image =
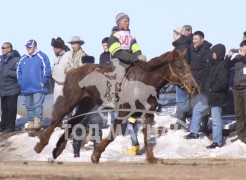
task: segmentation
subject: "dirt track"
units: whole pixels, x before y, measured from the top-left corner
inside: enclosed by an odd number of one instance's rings
[[[212,159],[197,159],[189,160],[165,160],[165,162],[160,164],[136,163],[103,163],[96,165],[89,163],[71,163],[55,162],[51,163],[45,162],[26,162],[22,161],[18,162],[0,162],[0,179],[6,178],[9,179],[170,179],[240,179],[245,179],[246,160],[234,160]]]

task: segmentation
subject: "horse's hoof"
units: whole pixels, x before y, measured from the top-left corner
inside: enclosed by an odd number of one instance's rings
[[[37,143],[35,147],[34,148],[34,149],[36,153],[40,153],[44,148],[44,145],[40,143]]]
[[[99,158],[98,158],[94,155],[92,155],[91,158],[92,163],[94,164],[98,164],[99,162]]]
[[[149,163],[154,164],[158,162],[158,158],[148,158],[147,160]]]

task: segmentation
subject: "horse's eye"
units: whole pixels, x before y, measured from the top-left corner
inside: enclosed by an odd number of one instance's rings
[[[176,65],[179,69],[182,69],[182,64],[179,62],[177,62]]]

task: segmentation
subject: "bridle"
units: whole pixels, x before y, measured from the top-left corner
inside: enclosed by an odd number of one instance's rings
[[[171,73],[171,77],[168,79],[166,76],[166,74],[164,77],[158,74],[158,76],[167,81],[173,84],[175,84],[181,86],[182,88],[187,87],[187,85],[184,81],[184,79],[192,75],[190,74],[192,73],[189,73],[182,77],[177,76],[177,74],[175,74],[171,66],[170,67],[170,63],[168,63],[169,68]],[[182,82],[180,83],[178,83],[171,81],[171,79],[173,76],[177,78]]]

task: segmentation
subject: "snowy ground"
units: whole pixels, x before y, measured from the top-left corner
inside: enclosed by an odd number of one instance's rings
[[[154,153],[156,157],[167,159],[180,159],[187,158],[192,159],[199,158],[246,158],[246,145],[240,141],[238,141],[231,143],[231,138],[224,137],[225,143],[224,147],[211,150],[207,150],[206,146],[211,144],[211,142],[207,137],[200,133],[200,138],[196,140],[186,140],[182,137],[188,133],[182,130],[173,131],[169,130],[169,125],[175,121],[175,119],[168,116],[156,116],[155,119],[156,123],[154,127],[161,126],[167,127],[168,131],[159,137],[157,135],[152,137],[156,143],[154,146]],[[59,137],[64,131],[63,129],[57,128],[52,136],[48,146],[38,155],[33,149],[36,143],[39,141],[37,137],[29,137],[27,133],[16,135],[11,137],[6,141],[0,143],[0,159],[17,160],[47,161],[52,160],[52,151]],[[120,162],[140,162],[145,161],[144,147],[141,151],[143,155],[135,156],[128,155],[126,152],[131,146],[130,136],[118,136],[115,141],[110,144],[102,155],[101,162],[115,161]],[[73,150],[71,141],[69,141],[66,148],[57,160],[59,161],[78,162],[90,162],[90,157],[92,153],[92,150],[81,149],[81,158],[73,158]],[[143,136],[140,131],[138,137],[140,144],[143,148]],[[229,120],[225,126],[230,127],[235,124]],[[108,129],[104,129],[103,133],[105,137],[107,135]]]

